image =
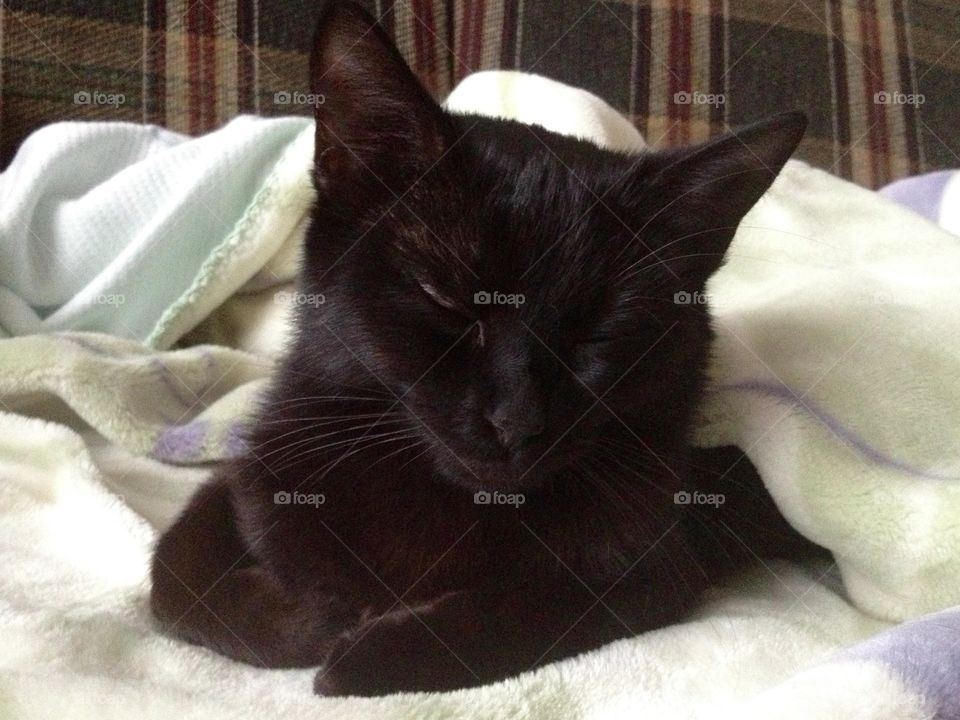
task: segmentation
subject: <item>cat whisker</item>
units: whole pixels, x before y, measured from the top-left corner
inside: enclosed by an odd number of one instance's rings
[[[358,419],[363,419],[395,416],[397,417],[406,415],[401,411],[394,411],[396,412],[353,414],[322,416],[312,416],[289,418],[285,418],[273,420],[261,421],[259,425],[300,422],[316,420],[330,420],[331,422],[339,420]]]
[[[634,278],[638,275],[646,271],[662,265],[663,266],[669,268],[668,263],[690,258],[716,256],[723,257],[726,253],[692,253],[678,256],[673,256],[647,264],[635,270],[628,275],[622,274],[616,278],[621,282],[626,282]]]
[[[405,427],[382,433],[370,435],[365,435],[360,438],[346,438],[318,445],[310,445],[306,442],[298,442],[297,444],[305,447],[294,453],[289,453],[276,461],[280,464],[272,469],[278,471],[296,464],[298,458],[311,455],[317,455],[331,449],[349,445],[365,445],[367,441],[411,431],[411,429]]]
[[[420,438],[409,444],[393,451],[384,456],[365,468],[363,472],[365,473],[378,464],[401,453],[408,451],[421,445],[427,445],[427,440]],[[404,466],[411,461],[409,459],[404,465]],[[415,457],[418,457],[423,454],[422,452]]]
[[[656,251],[650,251],[638,259],[622,270],[616,279],[623,278],[633,268],[642,263],[648,258],[653,257],[658,259],[658,261],[663,262],[660,258],[661,254],[668,248],[680,242],[705,234],[719,230],[735,230],[735,227],[727,227],[721,226],[712,228],[699,230],[696,232],[681,236],[659,246]],[[674,259],[668,257],[667,259]]]
[[[398,418],[384,419],[378,416],[378,419],[371,423],[361,424],[348,427],[317,435],[313,434],[306,440],[317,439],[354,430],[359,430],[374,427],[380,424],[393,424],[405,421],[405,418]],[[314,423],[299,427],[276,436],[271,436],[269,443],[273,443],[285,437],[301,433],[312,432],[318,428],[330,425],[334,425],[347,421],[345,420],[339,420],[335,421]],[[266,447],[268,442],[264,442],[257,445],[253,446],[254,450]],[[279,450],[273,450],[265,455],[261,455],[262,458],[273,454]]]
[[[402,470],[415,460],[417,459],[430,450],[433,445],[431,442],[425,439],[425,445],[424,450],[412,457],[402,464],[398,469]]]
[[[618,259],[634,240],[638,239],[646,228],[658,217],[672,206],[692,194],[696,194],[701,188],[708,184],[735,177],[747,173],[752,172],[752,170],[740,170],[720,176],[716,176],[702,182],[690,186],[683,192],[677,195],[669,202],[664,205],[651,215],[638,230],[634,233],[630,241],[626,243],[614,259]]]
[[[314,396],[300,396],[284,400],[276,401],[271,402],[271,407],[278,407],[283,406],[292,407],[301,404],[307,404],[313,402],[335,402],[339,401],[362,402],[387,402],[394,399],[386,394],[384,397],[374,397],[343,395],[316,395]]]
[[[635,464],[631,466],[625,464],[623,454],[625,449],[614,447],[598,447],[597,448],[601,457],[607,457],[625,469],[633,473],[644,482],[664,495],[671,495],[670,491],[656,484],[643,470],[662,473],[664,467],[653,456],[636,454],[630,458]]]
[[[351,443],[356,443],[363,439],[383,437],[391,434],[409,431],[410,427],[402,427],[388,432],[371,435],[365,435],[361,438],[347,438],[324,444],[318,447],[309,447],[296,453],[284,455],[277,459],[278,464],[270,466],[276,472],[290,466],[293,460],[304,455],[317,453],[330,448]],[[277,452],[287,450],[313,442],[334,435],[366,428],[369,430],[377,425],[359,426],[359,427],[312,437],[289,443],[280,448],[260,457],[261,461],[266,457]]]
[[[372,443],[367,442],[356,448],[352,447],[333,461],[315,471],[308,476],[304,481],[304,484],[321,472],[324,472],[317,480],[322,481],[330,471],[340,463],[350,457],[360,452],[366,451],[375,446],[385,443],[411,439],[420,437],[419,433],[412,432],[405,435],[401,435],[378,440]],[[376,436],[368,436],[372,438]]]

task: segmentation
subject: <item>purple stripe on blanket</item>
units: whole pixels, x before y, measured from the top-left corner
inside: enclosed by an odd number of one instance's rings
[[[191,462],[197,459],[204,444],[209,427],[208,422],[201,420],[197,420],[184,425],[178,425],[172,426],[163,431],[154,446],[151,456],[157,460],[178,463]]]
[[[940,171],[903,179],[890,184],[880,189],[879,194],[907,207],[935,223],[939,223],[941,203],[946,184],[954,174],[954,171]]]
[[[936,720],[960,720],[960,608],[954,608],[899,625],[841,652],[836,658],[842,660],[863,660],[881,663],[892,668],[912,687],[924,696],[936,712]]]
[[[812,400],[796,393],[792,389],[781,383],[758,381],[749,381],[719,386],[717,390],[724,391],[751,392],[789,402],[802,412],[820,421],[835,435],[873,463],[900,471],[907,474],[926,479],[944,481],[959,481],[960,477],[946,475],[929,471],[906,462],[897,459],[874,447],[866,440]]]
[[[249,447],[246,437],[247,429],[246,424],[242,422],[231,424],[227,430],[224,443],[225,449],[225,453],[228,458],[234,458],[239,457],[246,453]]]

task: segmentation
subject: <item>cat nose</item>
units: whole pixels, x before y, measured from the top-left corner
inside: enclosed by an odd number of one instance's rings
[[[522,448],[542,433],[544,429],[544,420],[541,412],[530,408],[524,408],[521,414],[508,407],[501,407],[486,415],[486,419],[493,427],[502,446],[509,451],[514,452]]]

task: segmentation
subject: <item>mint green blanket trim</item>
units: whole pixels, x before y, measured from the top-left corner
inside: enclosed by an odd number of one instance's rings
[[[189,288],[164,311],[144,343],[155,349],[167,349],[232,295],[260,270],[279,249],[288,235],[308,211],[313,194],[308,171],[312,148],[313,124],[303,130],[278,159],[267,178],[228,236],[216,247],[202,264]]]

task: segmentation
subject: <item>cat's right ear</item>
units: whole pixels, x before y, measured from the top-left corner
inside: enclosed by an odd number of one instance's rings
[[[359,184],[371,192],[384,194],[389,198],[401,194],[442,154],[444,114],[441,108],[417,80],[390,39],[367,12],[353,2],[332,1],[324,5],[315,34],[310,66],[312,92],[317,99],[315,108],[316,134],[314,182],[319,190],[342,189],[353,193]]]

